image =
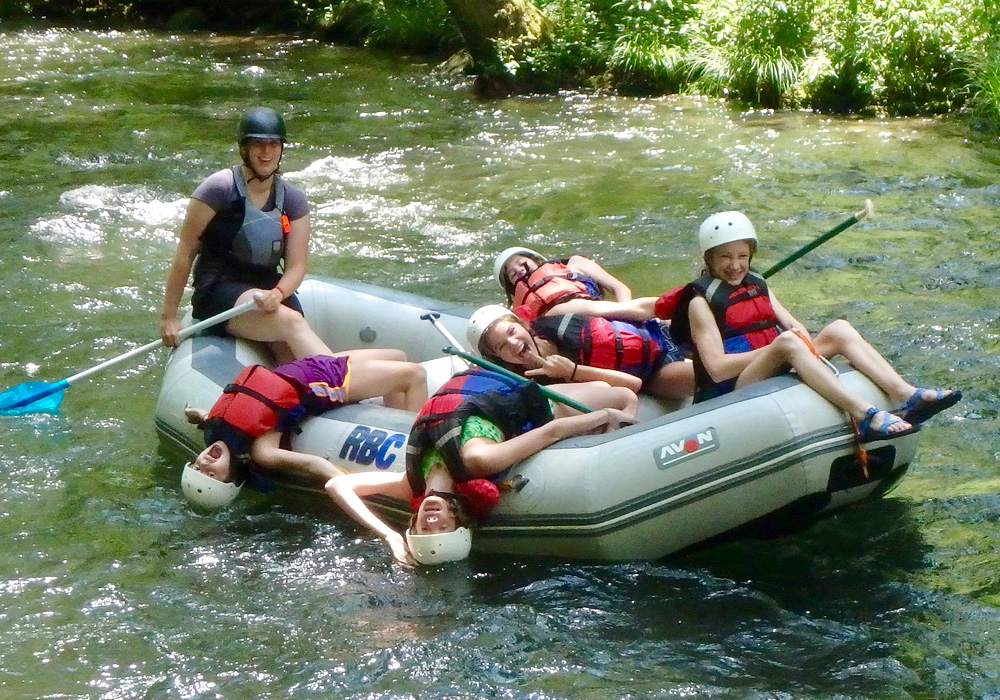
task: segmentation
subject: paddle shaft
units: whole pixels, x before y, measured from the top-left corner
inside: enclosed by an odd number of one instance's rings
[[[67,388],[70,384],[131,358],[162,346],[164,342],[160,339],[127,352],[40,389],[36,392],[22,397],[16,401],[4,406],[4,410],[10,410],[23,407],[52,395]],[[180,330],[179,337],[183,340],[208,327],[226,321],[250,310],[255,306],[256,302],[252,300]]]
[[[523,376],[487,360],[450,346],[443,349],[445,353],[455,355],[467,361],[503,375],[520,382],[525,383],[531,381]],[[592,408],[556,392],[542,385],[538,385],[543,395],[583,413],[594,412]]]
[[[162,346],[162,339],[158,339],[108,360],[65,379],[67,385],[94,374],[114,365]],[[181,341],[204,329],[226,321],[250,310],[255,306],[256,302],[251,300],[217,315],[193,324],[182,329],[179,333]]]
[[[840,233],[866,218],[874,216],[874,210],[871,200],[866,200],[866,207],[829,231],[823,234],[793,253],[777,263],[761,274],[766,279],[778,272]]]
[[[457,349],[464,350],[462,345],[439,320],[440,314],[436,312],[429,312],[420,316],[421,320],[429,320],[435,328],[449,342]],[[465,361],[466,366],[471,366],[469,362]]]

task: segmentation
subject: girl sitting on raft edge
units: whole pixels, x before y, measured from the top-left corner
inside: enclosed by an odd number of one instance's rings
[[[962,391],[918,388],[904,380],[883,356],[876,351],[848,321],[841,319],[828,324],[812,339],[803,325],[778,300],[763,278],[749,269],[757,247],[757,234],[750,220],[741,212],[729,211],[711,215],[701,225],[697,239],[706,267],[703,276],[684,287],[672,315],[671,331],[677,342],[692,349],[697,387],[695,401],[703,401],[793,369],[806,384],[857,421],[861,441],[899,437],[916,431],[920,423],[960,401]],[[893,414],[848,391],[819,357],[843,356],[857,369],[867,376],[899,406]]]

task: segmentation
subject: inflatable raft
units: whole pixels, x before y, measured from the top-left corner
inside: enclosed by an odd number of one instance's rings
[[[569,438],[516,465],[504,479],[518,487],[505,491],[495,512],[479,526],[474,541],[476,551],[606,560],[653,559],[755,524],[776,522],[789,529],[802,526],[851,504],[881,496],[903,476],[917,448],[918,434],[867,444],[867,469],[859,463],[852,431],[843,414],[792,376],[781,376],[702,404],[677,406],[646,396],[641,401],[639,424],[604,435]],[[464,341],[466,320],[473,309],[352,282],[309,278],[298,292],[309,322],[332,348],[398,347],[426,366],[431,393],[462,365],[441,350],[448,343],[422,315],[434,311],[452,335]],[[183,342],[168,358],[155,415],[157,431],[163,443],[191,457],[204,447],[200,433],[183,419],[185,404],[210,408],[226,384],[248,363],[272,364],[267,351],[250,342],[202,335]],[[325,457],[345,471],[404,469],[404,450],[413,414],[372,403],[345,406],[306,421],[292,440],[293,449]],[[840,380],[876,405],[887,405],[887,399],[864,375],[843,366]],[[407,504],[382,497],[372,502],[388,519],[402,524],[409,515]],[[288,483],[292,486],[319,489],[321,484]]]

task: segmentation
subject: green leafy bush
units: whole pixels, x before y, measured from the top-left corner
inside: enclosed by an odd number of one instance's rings
[[[864,33],[858,49],[869,57],[872,91],[876,99],[896,114],[913,114],[946,111],[963,103],[966,95],[962,56],[963,45],[968,45],[972,38],[969,34],[971,3],[952,0],[876,0],[864,9],[865,19],[861,26]]]
[[[378,48],[400,49],[430,54],[458,48],[461,44],[461,38],[442,0],[324,0],[296,0],[307,12],[310,23],[322,28],[328,38]]]
[[[1000,37],[991,37],[990,41],[984,45],[982,54],[970,56],[970,64],[968,86],[971,97],[969,103],[973,117],[978,127],[992,131],[1000,130]]]
[[[967,106],[979,125],[1000,129],[1000,0],[533,0],[552,23],[546,41],[497,40],[495,61],[478,66],[484,76],[491,72],[523,91],[607,87],[634,94],[658,94],[695,90],[765,107],[805,107],[842,112],[916,114],[952,111]],[[196,0],[134,0],[126,4],[100,0],[0,0],[0,19],[26,21],[37,19],[80,26],[139,24],[220,29],[275,27],[313,30],[334,41],[441,56],[460,50],[464,42],[443,0],[263,0],[251,6],[228,0],[205,4]]]
[[[733,3],[716,0],[708,0],[699,4],[700,13],[690,31],[697,37],[692,41],[691,63],[698,88],[709,93],[730,95],[745,101],[768,107],[778,107],[789,99],[791,90],[798,82],[809,52],[814,33],[813,22],[814,0],[743,0]]]
[[[624,0],[613,5],[615,28],[617,32],[609,59],[609,65],[621,89],[646,92],[669,92],[678,90],[686,81],[690,69],[686,60],[687,41],[684,28],[694,13],[693,6],[681,0]]]
[[[511,56],[506,57],[509,67],[518,80],[531,89],[549,91],[565,88],[598,86],[604,82],[604,74],[607,68],[608,45],[610,29],[607,3],[572,0],[549,0],[536,2],[536,6],[552,21],[553,33],[546,42],[520,48],[516,60]]]
[[[873,71],[869,57],[872,47],[865,40],[858,0],[827,0],[818,5],[815,20],[817,30],[813,42],[813,49],[803,68],[798,88],[801,94],[799,103],[825,111],[842,112],[863,112],[875,104],[872,82]]]

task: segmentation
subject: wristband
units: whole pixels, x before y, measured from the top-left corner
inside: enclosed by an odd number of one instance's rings
[[[273,289],[277,289],[281,295],[283,300],[285,298],[285,294],[283,289],[278,285],[276,284]]]
[[[578,363],[574,362],[574,367],[573,372],[572,372],[570,377],[570,381],[574,381],[578,367]]]

